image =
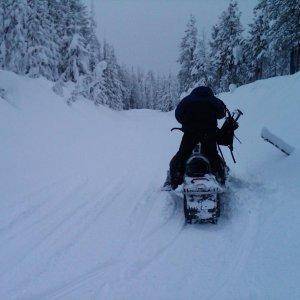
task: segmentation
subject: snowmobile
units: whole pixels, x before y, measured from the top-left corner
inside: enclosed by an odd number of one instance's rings
[[[225,186],[220,183],[211,171],[210,164],[207,158],[201,154],[201,144],[199,143],[194,150],[192,156],[187,160],[183,182],[184,215],[187,223],[199,223],[206,222],[217,223],[218,218],[220,215],[220,194],[224,192]]]
[[[220,158],[220,162],[223,174],[223,178],[219,178],[211,172],[210,163],[206,157],[201,154],[201,142],[196,146],[191,156],[186,163],[183,184],[184,212],[186,223],[206,223],[208,222],[216,224],[220,215],[220,195],[225,192],[226,188],[229,168],[227,166],[219,145],[224,145],[229,147],[234,162],[236,162],[233,153],[233,138],[235,137],[234,132],[238,127],[237,119],[243,114],[240,110],[236,110],[232,115],[228,110],[227,116],[222,127],[218,130],[217,139],[218,149],[221,155]]]

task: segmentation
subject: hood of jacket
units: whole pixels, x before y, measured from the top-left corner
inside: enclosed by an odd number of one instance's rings
[[[211,88],[204,86],[200,86],[196,88],[191,92],[191,95],[195,95],[201,97],[214,97],[214,94]]]

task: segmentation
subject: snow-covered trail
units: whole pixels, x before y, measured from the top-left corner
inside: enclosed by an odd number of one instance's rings
[[[300,294],[298,285],[299,273],[299,241],[293,237],[299,235],[300,224],[296,216],[299,170],[295,169],[281,181],[279,175],[268,180],[268,175],[281,172],[299,162],[299,155],[287,159],[264,143],[252,148],[250,153],[240,146],[240,167],[231,166],[233,171],[229,191],[223,198],[222,215],[218,224],[185,226],[180,191],[169,193],[160,191],[170,157],[177,149],[180,138],[180,133],[169,134],[169,129],[174,125],[173,114],[149,111],[113,112],[104,108],[95,109],[92,105],[78,103],[70,108],[49,90],[48,82],[41,80],[25,80],[15,75],[5,72],[5,78],[1,78],[6,89],[10,91],[11,103],[1,99],[1,134],[5,147],[1,157],[0,256],[0,299],[233,299],[296,299]],[[249,140],[244,147],[250,148],[256,133],[250,130],[245,117],[246,128],[241,120],[241,135],[249,135]],[[260,170],[270,161],[274,163],[265,171]],[[261,160],[249,166],[249,160],[253,161],[256,156]],[[288,204],[282,196],[289,190]],[[17,88],[10,90],[11,81]]]

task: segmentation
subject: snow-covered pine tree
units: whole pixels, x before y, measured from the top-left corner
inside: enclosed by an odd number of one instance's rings
[[[50,80],[54,81],[58,79],[58,58],[59,56],[57,44],[54,40],[57,34],[55,29],[53,20],[49,13],[47,0],[41,0],[37,1],[33,0],[28,0],[28,18],[26,26],[27,30],[26,43],[27,41],[26,62],[26,73],[31,77],[36,77],[43,76]]]
[[[212,27],[212,31],[210,45],[209,60],[211,64],[210,65],[211,75],[212,79],[211,84],[215,91],[219,91],[220,87],[220,81],[222,77],[223,73],[223,63],[222,63],[225,58],[223,56],[221,50],[221,44],[222,40],[221,40],[219,32],[220,32],[220,24],[216,24]]]
[[[281,75],[290,73],[294,73],[300,70],[300,0],[269,0],[269,10],[271,22],[269,31],[270,47],[271,52],[276,54],[276,60],[272,62],[277,65],[276,74]]]
[[[128,98],[126,101],[126,107],[124,106],[125,109],[138,108],[144,108],[167,111],[174,108],[178,104],[179,94],[179,85],[177,77],[172,75],[167,76],[156,74],[152,71],[149,71],[145,73],[140,69],[135,72],[132,68],[131,72],[124,73],[127,79],[124,84],[128,91]]]
[[[66,54],[64,57],[64,62],[65,68],[63,73],[63,77],[65,81],[71,81],[76,82],[80,76],[84,75],[88,73],[88,52],[84,45],[84,40],[80,33],[74,33],[66,50]]]
[[[5,42],[5,20],[6,12],[7,8],[4,1],[1,0],[0,3],[0,68],[3,69],[4,67],[6,53]]]
[[[102,104],[103,105],[107,105],[109,101],[108,100],[107,94],[105,88],[105,78],[104,73],[107,67],[107,63],[103,60],[96,65],[93,71],[93,80],[91,84],[90,93],[92,97],[92,99],[96,105]]]
[[[20,74],[25,74],[26,68],[25,58],[27,49],[26,34],[27,36],[27,29],[26,27],[28,15],[28,8],[26,0],[1,0],[1,10],[3,14],[2,18],[1,39],[0,56],[1,64],[3,68],[14,72]]]
[[[164,76],[162,80],[161,81],[161,88],[159,92],[159,104],[160,104],[158,108],[159,109],[166,112],[169,111],[173,110],[175,108],[179,101],[179,87],[177,79],[175,78],[170,74],[166,77]]]
[[[75,87],[71,94],[71,96],[68,100],[67,104],[71,104],[77,100],[79,96],[81,96],[92,101],[96,105],[108,105],[108,99],[106,93],[105,86],[105,82],[104,71],[107,67],[107,63],[105,61],[101,61],[94,67],[93,71],[85,75],[79,77],[75,85]]]
[[[158,94],[157,105],[156,109],[158,109],[164,111],[170,111],[172,108],[172,100],[170,94],[170,88],[169,84],[170,84],[167,80],[165,76],[162,76],[159,82],[159,87]]]
[[[195,60],[194,65],[192,69],[192,76],[193,80],[192,82],[192,86],[201,85],[209,85],[209,55],[206,42],[205,32],[203,30],[201,37],[199,37],[196,50],[195,51]]]
[[[157,97],[157,82],[154,74],[153,71],[148,71],[145,77],[144,85],[145,93],[145,107],[147,108],[154,109],[156,105]]]
[[[88,42],[87,38],[89,35],[88,21],[86,7],[82,4],[80,0],[69,0],[65,3],[66,13],[64,19],[66,33],[64,39],[64,44],[61,50],[63,54],[62,59],[61,72],[62,70],[62,78],[66,81],[71,81],[75,82],[80,78],[78,77],[88,73],[89,61],[89,53],[87,47]]]
[[[130,90],[129,103],[129,107],[130,109],[134,109],[139,108],[140,91],[138,82],[137,75],[133,69],[133,67],[130,74]]]
[[[177,77],[171,74],[169,74],[168,79],[170,82],[170,88],[172,103],[172,109],[175,109],[178,104],[180,101],[180,94],[179,83]]]
[[[126,67],[124,66],[118,66],[118,76],[121,82],[121,89],[122,95],[123,109],[127,110],[130,109],[130,96],[131,94],[130,89],[131,85],[130,80],[130,76],[128,71]]]
[[[106,61],[107,65],[106,69],[104,71],[104,81],[105,91],[108,101],[108,106],[116,110],[122,110],[123,108],[122,88],[122,83],[119,76],[119,68],[114,51],[113,47],[105,41],[103,43],[103,59]]]
[[[96,30],[97,26],[94,15],[95,11],[94,5],[94,1],[92,0],[91,3],[90,14],[89,19],[88,32],[87,43],[87,47],[89,54],[89,69],[92,73],[96,66],[101,60],[101,46],[99,41],[96,35]]]
[[[145,75],[143,71],[139,68],[137,70],[137,77],[136,75],[137,81],[137,108],[147,108],[147,103],[145,85]]]
[[[161,110],[164,105],[163,102],[166,101],[167,101],[166,96],[166,85],[165,76],[161,75],[162,74],[157,74],[156,76],[157,84],[156,89],[157,87],[156,93],[156,97],[153,108],[151,109],[160,110]]]
[[[55,28],[54,35],[53,39],[58,49],[58,55],[56,59],[58,64],[58,71],[59,77],[65,69],[65,66],[63,62],[64,55],[66,50],[69,39],[67,35],[68,19],[68,12],[70,8],[68,0],[47,0],[48,4],[48,10]]]
[[[218,92],[223,91],[228,91],[229,84],[233,83],[239,85],[244,81],[239,70],[243,67],[242,54],[242,35],[243,29],[240,20],[240,14],[236,0],[231,0],[228,9],[221,14],[219,21],[213,28],[210,46],[211,46],[211,56],[212,70],[214,79],[213,83],[214,87]]]
[[[74,101],[79,95],[84,97],[92,101],[97,105],[107,105],[108,101],[105,84],[105,80],[104,71],[107,67],[107,63],[103,59],[101,62],[101,46],[99,41],[96,35],[96,23],[94,17],[94,10],[93,3],[92,1],[88,25],[87,28],[84,23],[84,31],[80,31],[85,33],[85,42],[83,39],[81,44],[84,49],[83,51],[86,53],[88,61],[86,68],[85,73],[81,74],[77,80],[74,91],[73,91],[70,102]]]
[[[196,53],[195,53],[197,45],[197,34],[196,21],[195,16],[191,15],[186,28],[185,33],[180,45],[180,55],[178,61],[180,65],[180,69],[178,74],[178,78],[180,86],[180,92],[186,91],[190,88],[193,83],[193,78],[192,71],[195,64],[195,59]]]
[[[248,68],[247,79],[249,81],[259,80],[268,76],[270,67],[269,63],[269,59],[270,55],[268,51],[268,40],[269,24],[268,9],[267,0],[260,0],[259,4],[254,8],[254,19],[250,26],[249,36],[246,41],[245,54],[246,59]]]

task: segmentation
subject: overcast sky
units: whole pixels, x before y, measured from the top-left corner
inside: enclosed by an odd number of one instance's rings
[[[178,46],[183,35],[188,18],[191,13],[195,15],[198,23],[198,30],[205,29],[208,33],[211,27],[217,20],[222,11],[228,6],[229,0],[94,0],[96,21],[98,25],[98,35],[101,41],[104,37],[114,46],[120,62],[135,67],[140,67],[145,70],[151,69],[161,73],[176,72],[178,67],[176,61],[178,57]],[[258,0],[238,0],[239,6],[242,13],[242,21],[245,26],[252,20],[252,10]]]

